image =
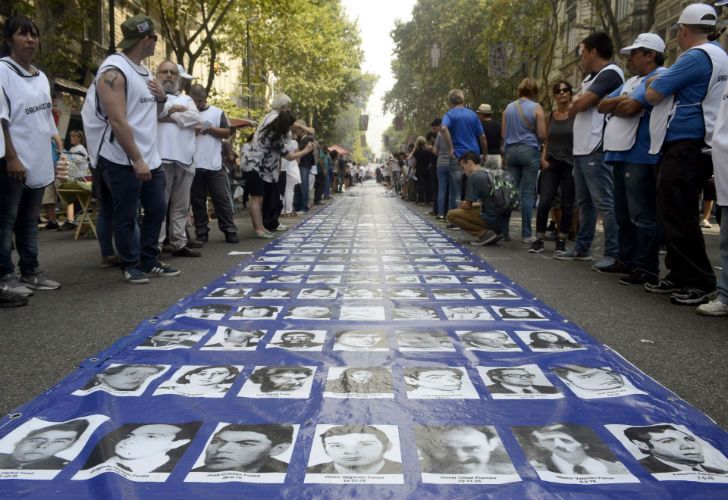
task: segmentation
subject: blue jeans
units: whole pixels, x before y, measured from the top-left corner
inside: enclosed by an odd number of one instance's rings
[[[437,200],[438,216],[445,216],[447,211],[446,206],[446,201],[448,197],[448,188],[450,181],[449,165],[438,165],[436,171],[438,183],[438,195]]]
[[[450,210],[457,208],[462,199],[462,181],[464,174],[463,170],[459,165],[457,159],[451,157],[449,168],[449,190],[448,188],[449,198],[448,202]]]
[[[574,176],[576,191],[576,204],[579,211],[579,226],[575,246],[576,251],[582,253],[589,252],[595,236],[596,220],[596,211],[600,213],[603,221],[604,231],[604,256],[611,257],[615,259],[619,259],[618,229],[614,211],[614,188],[611,167],[603,162],[603,152],[596,152],[589,155],[574,156]]]
[[[293,207],[298,211],[302,211],[307,212],[309,209],[309,191],[310,177],[311,167],[303,167],[299,166],[301,181],[299,188],[301,193],[300,201],[298,207]]]
[[[516,144],[509,147],[506,154],[505,165],[505,169],[510,172],[518,189],[521,208],[522,224],[522,237],[527,238],[532,236],[532,217],[533,209],[536,197],[537,181],[540,168],[540,152],[533,147],[522,144]]]
[[[325,169],[324,172],[323,189],[323,193],[324,197],[329,197],[330,195],[331,190],[330,188],[331,180],[333,176],[333,170],[329,169]]]
[[[721,211],[720,240],[720,265],[722,268],[718,276],[717,291],[718,297],[723,304],[728,304],[728,207],[718,207]]]
[[[158,264],[158,239],[166,212],[165,199],[165,190],[166,182],[164,169],[160,168],[152,170],[152,179],[147,182],[139,182],[131,165],[122,165],[111,162],[101,157],[98,162],[102,169],[102,177],[103,181],[101,193],[102,199],[110,197],[112,206],[113,233],[122,269],[139,268],[146,271]],[[144,213],[141,225],[137,230],[137,217],[140,200]]]
[[[4,158],[0,163],[0,277],[15,273],[15,269],[12,259],[13,233],[15,234],[15,244],[19,257],[18,267],[22,275],[31,275],[38,271],[38,231],[37,227],[44,188],[32,189],[28,188],[21,182],[8,177]]]
[[[622,262],[629,268],[646,272],[657,276],[659,272],[659,228],[657,219],[655,166],[646,164],[632,164],[620,162],[615,162],[613,166],[614,192],[614,209],[618,228],[620,255]]]

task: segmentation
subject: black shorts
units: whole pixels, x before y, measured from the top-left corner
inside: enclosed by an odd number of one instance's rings
[[[245,191],[251,196],[263,196],[264,192],[264,182],[256,170],[252,170],[248,172],[244,172],[245,186]]]
[[[703,201],[714,201],[717,199],[716,195],[716,191],[715,182],[713,177],[709,178],[703,186]]]

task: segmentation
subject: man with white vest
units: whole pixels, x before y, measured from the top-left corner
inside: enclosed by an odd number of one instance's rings
[[[169,221],[169,242],[172,248],[172,255],[184,257],[201,257],[200,253],[190,248],[187,243],[186,226],[190,204],[190,193],[195,171],[193,160],[195,149],[195,127],[199,122],[199,111],[190,96],[179,93],[180,69],[170,61],[165,61],[157,69],[157,80],[163,88],[167,96],[167,104],[159,117],[158,130],[158,146],[166,179],[165,197]],[[161,247],[167,234],[166,225],[163,221],[158,243]]]
[[[649,124],[652,106],[645,100],[646,81],[663,71],[665,42],[655,33],[641,33],[632,45],[621,49],[620,53],[627,56],[627,68],[634,76],[618,89],[602,100],[597,110],[609,116],[604,135],[605,162],[613,167],[615,214],[619,230],[620,259],[630,274],[621,278],[619,282],[626,285],[650,283],[657,284],[659,273],[659,227],[657,219],[655,168],[659,160],[659,154],[649,154],[650,144]]]
[[[125,281],[137,284],[148,283],[148,276],[177,276],[181,272],[159,261],[158,252],[158,239],[165,212],[165,171],[159,168],[161,163],[157,142],[157,119],[164,107],[166,96],[161,86],[155,81],[151,72],[142,64],[142,60],[154,54],[157,38],[152,19],[141,13],[124,21],[121,26],[123,40],[117,45],[122,51],[109,56],[102,64],[87,97],[93,99],[92,92],[97,92],[100,112],[106,119],[101,137],[97,137],[95,128],[87,127],[87,137],[102,178],[101,195],[102,203],[111,200],[114,237]],[[145,214],[137,232],[137,217],[140,200]]]
[[[222,166],[222,140],[230,136],[229,124],[223,110],[207,103],[207,92],[203,86],[196,84],[190,88],[190,94],[200,113],[200,122],[196,128],[195,155],[194,153],[195,173],[191,191],[191,202],[195,226],[196,239],[203,243],[207,242],[209,230],[208,224],[207,199],[208,191],[212,200],[219,228],[225,234],[225,241],[229,243],[238,243],[237,230],[233,218],[233,202],[228,177]]]
[[[605,163],[602,147],[604,115],[597,110],[600,100],[624,84],[623,71],[611,61],[614,49],[612,40],[605,32],[595,32],[586,37],[580,44],[581,65],[587,75],[569,108],[569,116],[574,116],[573,142],[575,193],[576,202],[579,212],[579,228],[574,248],[553,256],[557,260],[592,260],[590,249],[594,239],[598,211],[602,218],[604,230],[604,257],[591,267],[598,272],[623,272],[624,268],[619,259],[618,229],[614,211],[612,167]]]
[[[711,42],[717,18],[715,10],[707,4],[691,4],[683,10],[676,25],[678,45],[683,52],[672,66],[649,83],[645,99],[654,106],[650,124],[653,151],[661,144],[662,157],[658,165],[657,178],[657,197],[658,215],[667,248],[665,263],[668,275],[656,284],[644,283],[647,292],[670,294],[671,303],[696,306],[715,298],[716,279],[705,249],[705,244],[700,226],[699,195],[705,183],[712,175],[713,166],[710,153],[716,116],[728,77],[728,56],[718,43]]]

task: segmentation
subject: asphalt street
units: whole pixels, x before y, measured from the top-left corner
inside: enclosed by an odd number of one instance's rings
[[[0,377],[4,381],[0,395],[0,412],[9,413],[22,404],[44,393],[76,368],[78,363],[102,350],[129,333],[144,319],[155,315],[250,256],[228,255],[230,251],[256,251],[269,241],[254,238],[246,210],[236,214],[241,243],[232,245],[224,242],[223,234],[212,225],[210,242],[202,249],[203,258],[167,258],[167,262],[183,271],[181,277],[157,278],[147,285],[133,285],[122,282],[119,269],[101,269],[97,241],[90,239],[73,240],[72,232],[40,231],[40,263],[50,277],[63,283],[62,290],[37,292],[27,307],[0,310],[0,335],[4,342],[0,360]],[[728,354],[728,320],[724,318],[707,318],[696,315],[692,307],[672,306],[667,297],[645,293],[641,287],[620,285],[617,277],[593,272],[588,262],[565,262],[552,259],[553,243],[547,243],[547,252],[531,255],[519,239],[492,247],[469,247],[475,252],[547,304],[580,326],[599,341],[611,347],[644,372],[728,429],[728,378],[725,371]],[[712,263],[718,264],[718,226],[704,232]],[[426,208],[406,205],[458,240],[467,241],[471,239],[461,231],[451,231],[424,214]],[[514,213],[512,235],[520,234],[520,217]],[[290,226],[300,222],[300,218],[281,219]],[[365,189],[381,189],[370,183]]]

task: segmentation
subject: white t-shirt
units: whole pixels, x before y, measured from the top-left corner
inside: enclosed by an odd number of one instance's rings
[[[195,136],[194,127],[199,121],[199,113],[191,97],[183,94],[177,95],[167,94],[168,101],[165,105],[165,111],[177,104],[185,107],[188,111],[174,113],[170,116],[176,123],[164,122],[158,122],[158,148],[162,161],[174,161],[184,165],[191,166],[195,151]]]
[[[196,138],[196,142],[194,158],[195,168],[203,169],[213,171],[219,171],[222,167],[222,140],[209,134],[199,134]],[[209,122],[212,127],[220,127],[223,111],[219,108],[211,105],[206,109],[200,112],[200,117],[199,119],[201,123]]]

